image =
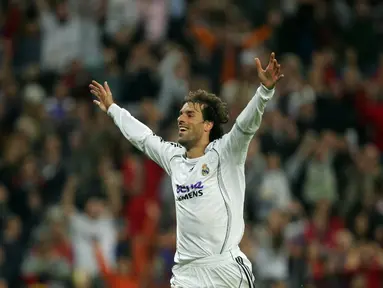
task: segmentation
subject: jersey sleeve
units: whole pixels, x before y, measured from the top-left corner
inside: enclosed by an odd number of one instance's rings
[[[219,149],[223,157],[228,157],[238,164],[243,163],[246,159],[249,143],[260,126],[262,118],[267,102],[273,97],[275,90],[269,90],[265,87],[262,84],[257,90],[255,94],[249,102],[248,104],[238,117],[231,131],[222,137]]]
[[[151,129],[135,118],[126,110],[113,103],[108,110],[108,114],[114,121],[126,139],[132,143],[135,147],[146,154],[151,159],[163,168],[169,175],[171,174],[170,163],[173,156],[184,153],[184,148],[180,145],[176,143],[164,141],[162,138],[154,134]]]

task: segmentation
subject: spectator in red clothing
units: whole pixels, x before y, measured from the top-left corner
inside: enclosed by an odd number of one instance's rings
[[[305,234],[305,238],[307,243],[318,242],[324,248],[330,249],[335,247],[336,241],[336,236],[338,231],[343,228],[343,223],[339,218],[331,216],[330,206],[327,201],[319,201],[316,206],[312,219],[306,228]]]
[[[344,268],[346,273],[350,275],[358,275],[363,277],[365,284],[364,288],[378,288],[382,287],[383,281],[383,261],[382,252],[377,249],[376,245],[367,243],[361,246],[360,247],[356,246],[350,250],[346,259]]]
[[[155,163],[149,159],[143,159],[139,156],[135,155],[131,152],[126,151],[125,158],[122,165],[124,188],[127,194],[128,200],[124,208],[124,214],[127,220],[128,226],[128,233],[132,238],[144,232],[145,221],[148,216],[145,207],[151,203],[157,203],[158,199],[158,191],[164,171]],[[134,221],[129,221],[130,219],[134,219]]]
[[[367,93],[361,93],[356,97],[355,106],[356,109],[359,113],[359,121],[365,125],[369,125],[372,133],[372,137],[375,143],[381,152],[383,151],[383,104],[382,100],[383,90],[383,84],[378,82],[368,81],[366,88]]]
[[[143,192],[144,182],[145,178],[142,161],[141,157],[135,155],[131,152],[127,150],[122,164],[122,172],[123,178],[124,188],[126,195],[127,201],[123,209],[123,211],[127,224],[127,232],[132,238],[141,232],[143,224],[143,220],[145,217],[145,210],[141,208],[145,206],[145,196]],[[134,222],[129,220],[134,219]]]
[[[99,245],[96,241],[94,244],[94,249],[99,268],[106,283],[107,287],[120,288],[139,288],[138,283],[133,275],[131,266],[132,266],[131,260],[128,254],[124,253],[118,256],[117,263],[117,268],[114,270],[107,266]]]
[[[309,244],[307,252],[307,263],[308,267],[307,267],[309,274],[312,279],[320,279],[325,276],[325,266],[321,253],[320,249],[320,245],[318,242],[314,241]]]

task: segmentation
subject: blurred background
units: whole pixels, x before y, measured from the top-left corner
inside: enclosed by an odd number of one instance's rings
[[[94,107],[87,87],[91,80],[108,81],[117,102],[167,140],[176,140],[176,116],[181,102],[189,90],[200,88],[216,93],[229,103],[231,118],[227,131],[259,85],[253,59],[258,56],[266,65],[270,51],[275,51],[285,76],[268,106],[260,129],[251,144],[246,164],[247,184],[245,212],[247,228],[241,246],[251,260],[259,288],[349,288],[383,288],[383,180],[382,176],[383,126],[383,3],[378,0],[208,0],[2,0],[0,15],[1,38],[0,49],[0,287],[96,287],[157,288],[168,287],[175,248],[175,213],[170,180],[158,166],[131,147],[108,117]]]

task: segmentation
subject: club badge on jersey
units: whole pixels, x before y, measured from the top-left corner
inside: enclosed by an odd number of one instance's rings
[[[210,170],[207,165],[208,164],[203,164],[202,167],[202,174],[203,176],[207,176],[209,174]]]

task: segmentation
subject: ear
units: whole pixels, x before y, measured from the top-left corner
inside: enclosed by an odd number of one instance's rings
[[[214,124],[213,122],[205,121],[204,126],[204,131],[206,132],[210,132],[214,125]]]

